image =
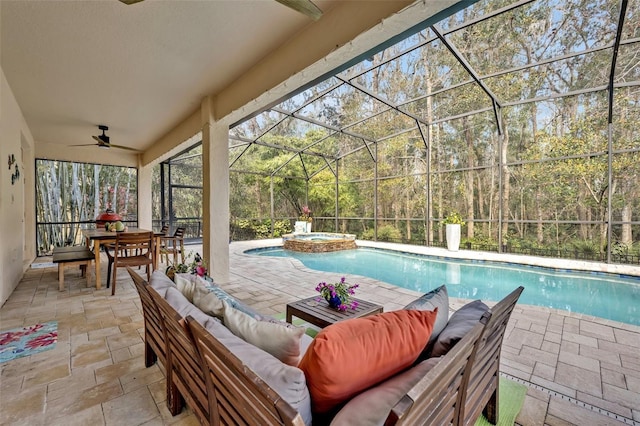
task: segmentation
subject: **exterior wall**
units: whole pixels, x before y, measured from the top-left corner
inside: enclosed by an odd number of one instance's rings
[[[21,279],[24,272],[35,257],[35,198],[34,171],[35,163],[33,138],[11,89],[0,67],[0,229],[2,241],[0,248],[0,305],[4,304]],[[12,185],[11,176],[15,169],[15,165],[8,169],[8,155],[14,155],[20,171],[20,179]]]

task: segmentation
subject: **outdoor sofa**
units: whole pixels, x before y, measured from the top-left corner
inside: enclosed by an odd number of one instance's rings
[[[433,316],[430,322],[434,329],[417,361],[325,410],[315,410],[323,405],[313,398],[316,371],[301,370],[326,339],[320,336],[330,335],[332,329],[349,329],[351,319],[326,328],[313,340],[296,327],[258,313],[234,299],[219,287],[210,283],[204,288],[194,276],[185,279],[192,284],[178,286],[160,271],[154,272],[149,283],[132,270],[128,269],[141,298],[145,323],[145,358],[147,367],[158,358],[165,367],[167,383],[167,405],[173,415],[179,414],[186,402],[202,424],[241,424],[280,425],[329,424],[336,425],[359,424],[472,424],[483,413],[493,423],[497,423],[498,388],[500,349],[508,320],[523,288],[519,287],[489,310],[481,301],[471,302],[449,318],[448,297],[444,286],[424,295],[405,308],[408,313],[398,311],[373,316],[385,319],[399,315],[401,319]],[[239,333],[228,312],[250,323],[254,329],[282,327],[299,337],[299,358],[291,360],[291,353],[275,353],[288,364],[268,352],[246,340],[255,342],[256,336],[237,337],[229,328]],[[267,335],[267,346],[279,341],[276,333]],[[215,300],[215,304],[203,302],[203,294],[208,301]],[[197,307],[198,302],[209,314]],[[438,356],[424,358],[438,352]]]

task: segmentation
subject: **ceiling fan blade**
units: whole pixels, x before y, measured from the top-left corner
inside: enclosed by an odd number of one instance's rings
[[[121,2],[127,5],[131,5],[142,1],[144,0],[118,0]]]
[[[99,143],[97,144],[103,144],[104,142],[105,141],[101,140],[99,136],[93,136],[91,137]],[[94,143],[93,145],[95,145]]]
[[[311,18],[312,20],[317,21],[321,17],[323,12],[310,0],[275,0],[278,2]]]
[[[136,152],[140,152],[139,150],[132,148],[124,146],[112,144],[108,144],[109,147],[115,148],[127,150]]]

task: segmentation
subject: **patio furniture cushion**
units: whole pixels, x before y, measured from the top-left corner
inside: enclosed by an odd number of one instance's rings
[[[404,372],[392,377],[376,386],[359,394],[349,401],[338,413],[331,422],[331,426],[351,426],[356,418],[358,426],[366,426],[383,425],[391,410],[399,400],[427,374],[442,358],[438,357],[426,360]]]
[[[194,293],[193,302],[198,308],[209,315],[222,319],[224,314],[224,307],[221,299],[217,296],[215,292],[210,291],[209,287],[205,288],[197,287]]]
[[[305,334],[306,328],[292,325],[281,321],[260,321],[236,309],[224,301],[224,325],[235,335],[269,353],[284,363],[293,366],[297,366],[300,360],[301,337]]]
[[[449,299],[446,285],[443,285],[427,293],[405,306],[404,309],[431,310],[438,308],[438,312],[432,333],[427,346],[428,347],[434,343],[438,336],[445,327],[449,319]]]
[[[190,315],[197,321],[204,326],[211,317],[204,313],[191,303],[188,300],[183,294],[174,287],[169,287],[167,290],[165,299],[180,315],[183,318]]]
[[[283,363],[268,353],[236,336],[228,329],[217,321],[211,321],[207,324],[206,329],[249,368],[264,381],[295,409],[300,413],[306,425],[311,425],[311,401],[304,374],[300,369]]]
[[[197,287],[204,287],[204,284],[198,282],[196,275],[184,273],[175,273],[175,284],[178,289],[189,301],[193,303],[194,294]]]
[[[152,273],[150,281],[149,280],[149,285],[153,288],[159,293],[161,297],[165,298],[167,289],[170,287],[176,287],[175,283],[163,272],[157,270]]]
[[[447,324],[438,337],[434,345],[430,357],[438,357],[444,355],[468,332],[476,325],[482,316],[490,308],[480,300],[475,300],[465,305],[452,315]]]
[[[310,346],[299,365],[305,373],[312,398],[313,411],[319,413],[328,413],[360,392],[398,373],[414,363],[424,348],[431,334],[438,311],[400,310],[335,323],[320,331]]]
[[[215,284],[206,282],[206,285],[196,285],[193,297],[193,303],[204,312],[209,315],[215,316],[222,319],[224,315],[224,308],[222,302],[225,301],[234,308],[254,318],[259,319],[264,317],[253,309],[237,300]],[[202,279],[194,275],[192,279],[205,283]]]

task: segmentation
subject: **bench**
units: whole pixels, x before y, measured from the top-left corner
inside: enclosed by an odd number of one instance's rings
[[[91,262],[95,257],[93,252],[85,246],[72,246],[68,247],[55,247],[53,253],[53,262],[58,264],[59,291],[64,291],[64,272],[65,266],[80,266],[82,271],[80,275],[87,278],[87,287],[90,284],[89,277],[87,270],[90,266]]]

